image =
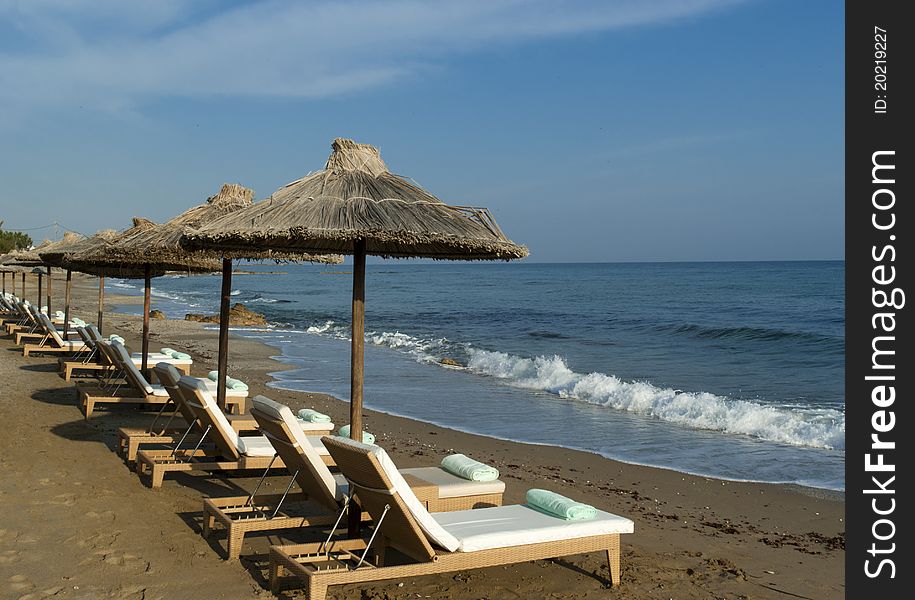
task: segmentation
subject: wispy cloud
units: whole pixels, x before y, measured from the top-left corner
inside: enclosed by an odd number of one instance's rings
[[[493,46],[628,27],[668,23],[725,8],[743,0],[618,0],[612,1],[498,0],[471,0],[440,2],[401,0],[382,2],[363,0],[292,2],[273,0],[234,4],[229,7],[214,0],[161,0],[154,2],[124,2],[120,0],[0,0],[0,18],[14,35],[17,43],[0,45],[0,101],[8,111],[32,111],[75,104],[102,110],[116,110],[136,106],[146,100],[165,97],[327,97],[372,88],[415,76],[427,66],[446,62],[452,56]]]

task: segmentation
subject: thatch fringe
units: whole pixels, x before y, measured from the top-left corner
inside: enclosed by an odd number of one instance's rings
[[[181,245],[182,236],[187,232],[208,222],[252,206],[254,191],[238,184],[224,184],[218,194],[207,199],[206,203],[192,208],[164,224],[147,226],[135,231],[126,232],[111,243],[105,250],[108,262],[129,265],[152,265],[158,269],[173,270],[210,271],[220,270],[223,254],[212,251],[191,251]],[[322,262],[341,262],[343,257],[328,257],[314,256],[298,252],[290,253],[268,251],[248,252],[243,258],[256,259],[295,260]]]
[[[332,145],[333,150],[323,170],[309,175],[277,190],[268,200],[222,217],[185,236],[184,245],[195,249],[210,248],[231,256],[242,256],[253,248],[323,253],[352,253],[354,241],[365,240],[368,254],[392,257],[425,257],[454,260],[510,260],[528,256],[528,250],[506,238],[487,209],[449,206],[408,179],[389,172],[376,147],[338,138]]]

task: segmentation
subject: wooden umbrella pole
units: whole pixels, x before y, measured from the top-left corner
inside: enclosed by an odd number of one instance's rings
[[[149,264],[144,265],[144,304],[143,325],[142,348],[142,371],[145,378],[149,379],[148,366],[149,331],[150,321],[150,315],[151,275],[151,268]]]
[[[21,295],[24,302],[27,298],[26,293],[26,274],[23,272],[21,275]]]
[[[16,282],[15,273],[12,273],[11,276],[12,291],[12,295],[16,296]]]
[[[42,300],[42,291],[43,275],[39,273],[37,276],[38,277],[37,292],[37,305],[40,311]]]
[[[47,287],[46,298],[47,312],[49,316],[52,314],[52,275],[51,266],[47,266]]]
[[[231,295],[232,267],[232,260],[224,258],[223,261],[219,324],[218,361],[217,404],[224,411],[226,407],[226,390],[228,347],[229,315],[229,306]]]
[[[362,441],[363,426],[362,421],[364,370],[364,304],[366,245],[364,240],[357,240],[354,245],[353,289],[352,308],[351,365],[351,378],[350,437],[355,440]],[[361,524],[361,509],[357,506],[352,506],[348,512],[348,536],[353,539],[359,535]]]
[[[70,313],[71,283],[72,272],[69,268],[66,273],[65,300],[65,312],[63,329],[64,327],[64,338],[66,341],[67,336]]]
[[[97,325],[100,335],[103,330],[104,295],[105,291],[105,276],[99,276],[98,306]]]
[[[357,240],[354,244],[352,315],[351,378],[350,437],[355,440],[362,441],[362,429],[363,390],[364,376],[364,315],[366,246],[364,240]]]
[[[2,294],[6,294],[6,271],[2,272]]]

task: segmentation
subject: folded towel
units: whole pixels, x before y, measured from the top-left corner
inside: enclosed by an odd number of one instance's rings
[[[442,462],[442,468],[453,474],[468,480],[475,481],[494,481],[498,479],[499,475],[499,471],[495,468],[470,458],[462,454],[454,454],[446,457]]]
[[[124,338],[115,334],[110,335],[108,339],[110,340],[108,341],[117,341],[123,345],[125,342]]]
[[[164,347],[160,349],[160,353],[163,354],[170,355],[175,352],[177,351],[168,347]]]
[[[541,489],[529,489],[526,494],[526,499],[529,506],[547,514],[566,520],[573,521],[588,520],[596,517],[597,512],[594,507],[586,504],[580,503],[556,493]]]
[[[368,444],[374,444],[376,439],[375,436],[370,433],[363,431],[362,438],[362,442]],[[338,431],[338,435],[342,437],[349,438],[350,434],[351,427],[350,425],[346,425],[341,427]]]
[[[177,360],[191,360],[191,356],[189,354],[181,352],[174,351],[170,353],[173,358]]]
[[[227,377],[226,382],[226,388],[241,391],[247,391],[249,387],[245,383],[239,380]]]
[[[75,317],[71,318],[71,323],[72,323],[76,326],[80,327],[84,327],[88,324],[87,323],[79,318]]]
[[[330,423],[331,419],[329,416],[312,409],[300,409],[297,414],[298,418],[301,420],[313,423]]]
[[[55,312],[55,317],[62,319],[66,316],[64,312],[59,310]]]
[[[214,381],[218,381],[218,371],[214,370],[215,371],[210,371],[207,376],[210,380]]]

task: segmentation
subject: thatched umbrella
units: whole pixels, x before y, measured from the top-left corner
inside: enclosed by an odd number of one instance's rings
[[[144,303],[142,345],[142,370],[148,376],[149,318],[151,295],[151,279],[155,276],[160,276],[169,271],[198,272],[214,272],[220,267],[216,261],[199,260],[191,257],[184,261],[150,262],[141,254],[132,253],[129,261],[115,255],[121,245],[138,234],[159,227],[156,223],[146,219],[134,217],[131,227],[112,236],[104,235],[88,249],[68,256],[74,265],[79,265],[74,269],[101,275],[144,279]]]
[[[208,222],[252,206],[254,194],[252,190],[237,184],[224,184],[217,194],[207,199],[205,203],[194,207],[165,223],[122,236],[111,246],[106,258],[118,264],[140,266],[149,265],[168,270],[199,270],[214,271],[222,269],[222,279],[220,308],[217,401],[225,409],[225,382],[227,373],[229,309],[231,290],[232,260],[223,258],[220,253],[206,250],[190,251],[179,243],[185,232],[192,228],[197,228]],[[301,260],[319,262],[340,262],[342,257],[315,256],[299,252],[293,253],[264,250],[246,253],[245,259]]]
[[[280,188],[267,200],[204,225],[201,229],[186,236],[184,243],[190,247],[218,250],[228,257],[244,255],[254,249],[350,254],[354,256],[352,319],[350,431],[353,439],[362,440],[365,258],[367,254],[389,257],[424,257],[449,260],[508,260],[522,258],[528,254],[527,249],[507,239],[486,209],[449,206],[411,181],[389,172],[376,147],[338,138],[324,169]]]
[[[46,247],[38,249],[38,254],[47,265],[49,276],[52,264],[66,270],[65,286],[64,337],[68,335],[68,327],[70,315],[70,311],[72,276],[72,270],[63,258],[69,253],[79,249],[78,243],[85,239],[83,235],[73,232],[65,232],[61,240]],[[101,331],[101,311],[100,309],[99,325]],[[50,300],[48,309],[50,317]],[[50,276],[49,278],[49,289],[50,287]]]

